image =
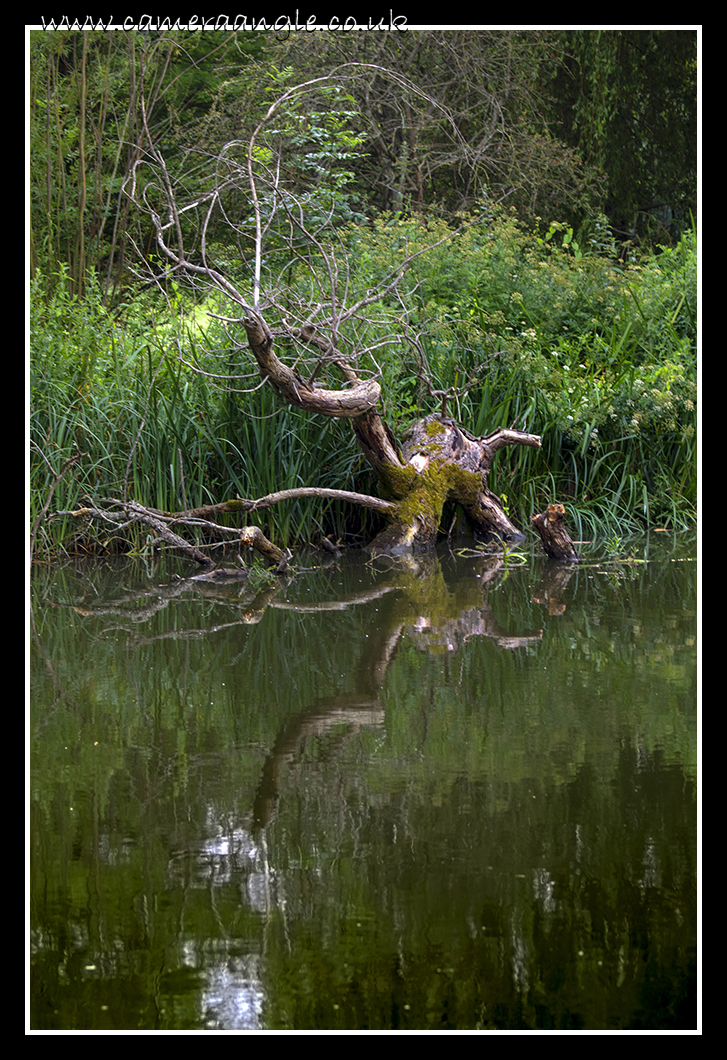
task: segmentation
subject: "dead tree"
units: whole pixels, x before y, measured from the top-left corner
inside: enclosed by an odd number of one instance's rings
[[[241,349],[243,336],[262,380],[272,386],[281,400],[313,414],[349,419],[356,442],[378,478],[381,499],[350,496],[354,503],[378,504],[387,525],[368,546],[378,553],[430,548],[436,538],[445,503],[457,503],[479,535],[519,541],[525,536],[509,521],[498,498],[488,489],[487,480],[493,458],[502,447],[514,445],[540,446],[540,437],[501,427],[485,438],[474,438],[447,416],[445,409],[416,423],[399,445],[382,418],[380,376],[374,354],[389,338],[373,345],[364,335],[371,307],[395,290],[408,266],[422,251],[409,255],[374,288],[358,298],[351,296],[345,248],[333,229],[325,233],[314,228],[306,216],[303,198],[286,181],[285,141],[270,131],[286,111],[317,95],[324,103],[331,86],[371,74],[372,67],[354,63],[285,91],[269,108],[248,142],[234,141],[224,146],[215,160],[213,188],[192,202],[182,202],[161,154],[149,135],[145,154],[128,177],[126,191],[149,214],[166,266],[157,281],[173,273],[223,295],[233,309],[227,314],[216,314],[231,338]],[[243,250],[245,238],[250,241],[251,291],[243,291],[208,259],[207,233],[214,210],[225,210],[229,193],[243,189],[250,205],[247,216],[235,221],[227,215],[231,233]],[[317,293],[316,303],[297,301],[285,280],[291,261],[310,271],[311,286]],[[200,215],[197,245],[188,248],[182,216],[194,208]],[[376,68],[376,73],[390,77],[412,100],[424,94],[399,75]],[[283,259],[277,274],[270,269],[275,253],[268,238],[275,227],[278,248],[283,244]],[[427,96],[427,106],[440,106]]]

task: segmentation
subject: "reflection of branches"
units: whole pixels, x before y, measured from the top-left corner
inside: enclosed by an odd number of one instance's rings
[[[488,606],[471,609],[454,618],[441,621],[436,621],[426,616],[420,616],[407,630],[409,636],[420,649],[435,654],[457,652],[470,637],[479,636],[489,638],[500,648],[511,650],[539,642],[543,636],[542,629],[519,635],[508,634],[503,631],[491,613]]]
[[[298,613],[315,613],[333,611],[345,611],[354,606],[378,600],[390,593],[396,591],[400,591],[400,587],[395,584],[377,587],[349,594],[343,600],[325,601],[304,604],[282,600],[276,600],[271,604],[275,609],[292,611]]]

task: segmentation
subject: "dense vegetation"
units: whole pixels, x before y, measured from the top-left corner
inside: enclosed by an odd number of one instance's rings
[[[327,65],[356,58],[402,69],[429,93],[438,87],[457,127],[456,152],[435,121],[421,121],[414,106],[372,83],[369,95],[321,94],[319,106],[286,113],[273,131],[288,147],[289,178],[314,225],[320,221],[346,252],[352,293],[367,290],[408,252],[449,235],[436,249],[420,256],[371,318],[372,364],[383,374],[386,417],[396,432],[439,404],[434,391],[450,390],[449,410],[475,435],[509,424],[541,434],[544,449],[511,451],[497,458],[490,483],[520,527],[552,500],[565,502],[580,537],[692,523],[696,507],[696,415],[695,34],[649,33],[463,34],[455,78],[451,37],[426,34],[337,37]],[[123,193],[124,180],[141,149],[141,96],[148,126],[190,196],[205,195],[212,157],[232,135],[243,139],[273,91],[306,77],[322,61],[321,36],[284,42],[251,34],[149,35],[57,32],[31,34],[31,331],[30,492],[37,547],[49,547],[79,533],[76,521],[39,521],[43,508],[70,509],[84,497],[127,496],[171,512],[236,495],[255,496],[301,484],[376,490],[346,426],[281,406],[258,379],[224,381],[245,371],[224,329],[204,311],[214,307],[171,276],[152,289],[135,278],[135,269],[155,262],[151,226]],[[266,513],[270,532],[290,542],[328,534],[369,537],[371,514],[302,500]],[[229,243],[230,228],[218,217],[207,233],[218,266],[244,272],[245,247]],[[641,133],[640,151],[611,151],[616,130]],[[645,125],[655,108],[663,115],[667,67],[672,121]],[[301,290],[310,273],[291,262],[284,282]],[[490,115],[488,142],[475,143],[476,116]],[[193,238],[200,218],[192,211],[184,219]],[[554,120],[563,122],[562,141],[554,139]],[[574,92],[576,68],[589,74]]]

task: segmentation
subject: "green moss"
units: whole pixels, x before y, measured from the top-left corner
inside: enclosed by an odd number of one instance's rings
[[[450,499],[465,506],[473,505],[483,484],[478,474],[464,470],[452,462],[433,459],[424,473],[418,473],[411,467],[400,469],[387,466],[385,484],[399,503],[389,519],[389,525],[393,531],[401,534],[402,543],[406,543],[407,535],[413,539],[414,535],[423,546],[433,542],[437,534],[445,501]]]
[[[385,499],[397,500],[406,497],[415,487],[420,476],[412,466],[408,465],[401,467],[386,463],[376,468],[381,488],[381,492]]]
[[[475,503],[478,495],[482,490],[483,482],[480,474],[466,470],[455,464],[446,465],[450,487],[450,497],[466,507]]]
[[[426,425],[424,431],[427,437],[432,438],[438,438],[445,432],[442,424],[437,418],[432,418]]]

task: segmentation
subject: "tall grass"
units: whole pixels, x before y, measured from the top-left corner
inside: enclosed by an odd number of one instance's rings
[[[119,332],[103,313],[98,317],[96,334],[84,333],[95,356],[86,356],[84,370],[78,370],[78,357],[67,355],[61,341],[54,345],[44,325],[72,334],[85,307],[76,300],[61,297],[61,313],[37,305],[31,363],[30,460],[31,524],[36,517],[54,483],[53,510],[73,510],[105,497],[131,498],[163,511],[177,511],[238,496],[257,497],[273,491],[311,484],[341,488],[363,480],[364,469],[347,424],[307,414],[281,404],[266,386],[242,395],[225,392],[207,378],[181,365],[175,344],[157,332],[141,340],[137,331]],[[259,512],[264,533],[283,542],[306,540],[330,533],[340,536],[355,528],[342,505],[304,499]],[[44,523],[37,542],[40,549],[79,535],[78,520]],[[56,479],[68,457],[79,450],[83,455],[57,483]],[[109,548],[124,543],[108,540]],[[189,336],[189,348],[198,341]]]
[[[500,426],[513,426],[542,436],[542,449],[508,448],[496,456],[489,482],[520,526],[527,526],[530,516],[555,499],[564,502],[581,534],[601,537],[661,525],[682,529],[695,523],[697,490],[696,449],[696,231],[685,231],[679,244],[640,261],[622,262],[602,252],[575,255],[570,247],[547,244],[537,232],[525,232],[510,212],[457,236],[453,250],[447,245],[418,259],[415,272],[404,280],[410,287],[407,329],[417,333],[434,389],[455,391],[450,407],[463,425],[480,437]],[[384,219],[368,233],[356,231],[355,244],[362,276],[370,279],[391,265],[402,248],[416,249],[428,234],[419,223]],[[438,406],[404,362],[388,377],[389,392],[400,413],[400,425]]]
[[[647,384],[659,381],[650,370],[613,372],[596,396],[597,381],[581,373],[582,393],[578,402],[571,401],[561,372],[541,358],[526,358],[524,366],[513,359],[462,401],[463,423],[481,436],[500,426],[513,426],[542,436],[542,449],[509,448],[497,455],[488,485],[502,497],[510,515],[522,526],[527,526],[530,517],[556,499],[566,504],[580,537],[598,537],[637,532],[648,526],[663,525],[683,530],[693,524],[696,516],[696,413],[691,398]]]

